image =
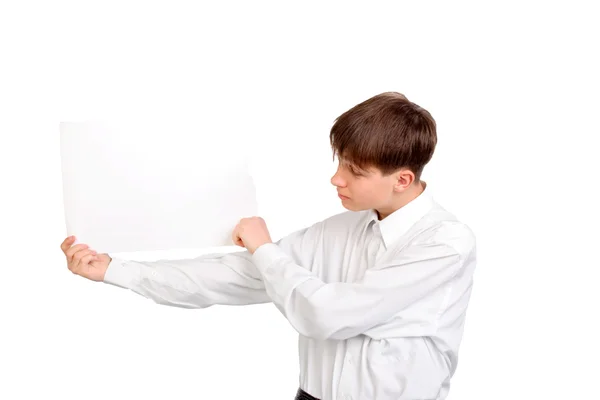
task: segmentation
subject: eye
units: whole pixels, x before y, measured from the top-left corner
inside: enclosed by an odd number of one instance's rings
[[[356,168],[350,167],[350,170],[353,175],[358,176],[362,176],[364,175],[355,169]]]

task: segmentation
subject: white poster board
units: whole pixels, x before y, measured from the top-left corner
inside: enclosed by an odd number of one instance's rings
[[[206,248],[220,246],[232,246],[231,233],[240,219],[258,214],[255,186],[251,175],[249,153],[246,143],[224,132],[206,132],[201,124],[188,121],[119,121],[115,122],[64,122],[60,124],[60,136],[65,216],[68,236],[75,235],[78,243],[84,243],[100,253]]]

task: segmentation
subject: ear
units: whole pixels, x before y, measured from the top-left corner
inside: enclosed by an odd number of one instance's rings
[[[408,169],[401,169],[394,173],[394,192],[402,192],[409,188],[415,180],[415,174]]]

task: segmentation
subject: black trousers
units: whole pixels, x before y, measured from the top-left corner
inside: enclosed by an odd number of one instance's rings
[[[319,399],[312,396],[301,389],[299,388],[296,395],[295,400],[319,400]]]

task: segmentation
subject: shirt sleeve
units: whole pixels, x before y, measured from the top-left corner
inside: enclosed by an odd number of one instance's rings
[[[356,336],[388,320],[414,302],[453,279],[464,267],[464,256],[451,245],[439,243],[426,243],[418,245],[413,245],[397,253],[393,261],[383,266],[367,270],[362,280],[352,283],[341,282],[325,283],[310,271],[298,265],[276,244],[266,244],[257,249],[253,255],[254,262],[262,274],[266,292],[280,311],[288,320],[297,332],[305,336],[321,340],[332,339],[341,340]]]
[[[205,308],[216,304],[227,305],[244,305],[271,302],[265,292],[262,280],[252,263],[247,252],[206,255],[190,259],[146,261],[135,261],[112,257],[103,282],[128,289],[159,304],[184,308]]]
[[[214,305],[245,305],[272,302],[266,293],[261,274],[253,263],[252,255],[247,251],[229,253],[211,254],[189,259],[161,260],[153,261],[134,261],[111,256],[112,260],[109,265],[104,278],[104,283],[128,289],[159,304],[184,308],[204,308]],[[298,263],[305,265],[311,264],[307,256],[313,253],[314,241],[310,237],[315,235],[317,225],[296,231],[280,239],[276,244]]]

